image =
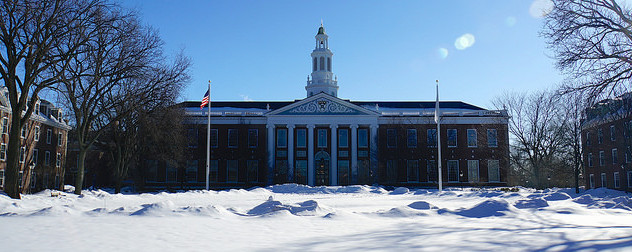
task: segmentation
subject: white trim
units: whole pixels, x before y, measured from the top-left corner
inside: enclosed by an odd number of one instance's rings
[[[613,173],[613,177],[614,187],[616,188],[620,188],[620,176],[619,172],[615,172]]]

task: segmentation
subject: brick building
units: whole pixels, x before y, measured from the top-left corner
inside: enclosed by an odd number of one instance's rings
[[[332,53],[328,45],[328,37],[321,25],[316,36],[316,45],[311,55],[312,73],[305,86],[307,97],[302,100],[274,102],[212,102],[211,119],[210,183],[213,188],[239,188],[284,183],[296,183],[314,186],[327,185],[375,184],[398,186],[437,186],[437,137],[434,119],[435,101],[351,101],[337,97],[338,83],[332,72]],[[509,148],[507,112],[485,109],[459,101],[440,101],[443,182],[448,186],[501,186],[507,184]],[[150,188],[176,187],[185,183],[189,188],[204,188],[206,169],[207,110],[200,110],[200,102],[185,102],[181,104],[184,111],[188,142],[186,161],[160,162],[148,156],[144,166],[141,183]]]
[[[63,115],[62,110],[56,107],[51,103],[45,100],[41,100],[36,103],[36,107],[26,127],[21,130],[21,144],[19,162],[20,169],[19,174],[20,191],[23,193],[35,192],[47,188],[51,188],[62,189],[64,184],[65,164],[67,140],[67,136],[70,126],[63,119]],[[0,89],[3,95],[0,95],[0,124],[2,135],[0,141],[0,187],[4,189],[4,172],[6,165],[6,152],[9,139],[9,131],[11,116],[11,111],[9,103],[7,98],[8,92],[5,86]]]
[[[582,142],[586,184],[588,188],[605,187],[619,190],[632,191],[632,155],[631,151],[632,141],[632,93],[628,93],[614,99],[604,100],[587,109],[585,118],[582,124]]]

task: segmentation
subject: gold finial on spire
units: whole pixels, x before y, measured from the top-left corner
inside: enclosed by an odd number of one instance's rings
[[[321,27],[323,27],[323,19],[321,17]]]

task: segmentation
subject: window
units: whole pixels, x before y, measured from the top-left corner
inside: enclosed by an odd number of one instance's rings
[[[488,178],[489,182],[500,182],[500,177],[499,160],[488,160]]]
[[[386,165],[386,182],[388,182],[392,183],[396,182],[396,178],[397,162],[396,164],[395,160],[387,160]]]
[[[358,129],[358,147],[363,148],[367,148],[368,146],[368,130],[366,129]]]
[[[256,129],[249,129],[248,132],[248,144],[249,148],[256,148],[258,145],[258,130]]]
[[[154,182],[157,181],[157,160],[147,160],[146,162],[147,164],[147,168],[146,181],[150,182]]]
[[[252,182],[258,182],[258,160],[247,160],[247,177],[248,175],[247,181]]]
[[[212,182],[217,182],[218,180],[218,169],[219,167],[218,160],[210,160],[209,175],[209,181]]]
[[[34,112],[35,115],[38,115],[40,112],[40,102],[38,102],[40,101],[36,102]]]
[[[58,133],[58,146],[62,146],[63,144],[63,135],[62,133]]]
[[[313,60],[313,72],[317,71],[317,61],[318,61],[317,57],[314,57]]]
[[[593,167],[593,157],[592,153],[588,153],[587,160],[588,158],[588,165],[589,167]]]
[[[610,139],[611,141],[615,141],[616,139],[615,125],[611,125],[610,128]]]
[[[198,166],[198,160],[187,160],[186,175],[186,181],[190,183],[192,183],[197,182]]]
[[[586,146],[591,146],[591,143],[590,132],[586,132]]]
[[[468,147],[477,147],[477,133],[475,129],[467,129],[467,137]]]
[[[341,185],[349,185],[349,181],[350,176],[349,171],[349,160],[339,160],[338,163],[338,184]]]
[[[27,134],[27,127],[28,126],[24,125],[21,130],[20,136],[21,138],[25,138]]]
[[[7,134],[8,132],[8,119],[7,117],[3,117],[2,120],[2,132],[3,134]]]
[[[307,160],[296,160],[295,174],[294,178],[296,183],[301,184],[307,184]]]
[[[428,181],[430,182],[434,182],[438,181],[438,173],[436,160],[427,160],[427,169]]]
[[[0,170],[0,186],[4,188],[4,170]]]
[[[614,187],[616,188],[620,188],[620,177],[619,172],[614,172]]]
[[[238,146],[238,130],[236,129],[228,129],[228,147],[231,148],[237,148]]]
[[[307,147],[306,142],[306,129],[298,129],[296,130],[297,138],[297,148],[305,148]]]
[[[52,136],[52,131],[51,129],[47,129],[46,142],[47,144],[51,144]]]
[[[617,164],[618,162],[618,157],[617,159],[618,153],[618,152],[616,148],[611,150],[612,158],[612,164]]]
[[[274,167],[274,177],[273,182],[277,184],[285,183],[287,182],[288,174],[288,162],[287,158],[282,160],[276,160],[276,163]]]
[[[459,175],[458,160],[448,160],[447,164],[448,166],[448,181],[451,182],[459,182]]]
[[[447,143],[448,147],[457,147],[457,130],[455,129],[448,129],[447,132]]]
[[[397,144],[397,133],[396,129],[387,129],[387,147],[390,148],[395,148]]]
[[[349,146],[348,141],[349,143],[348,137],[349,133],[348,129],[339,129],[338,132],[339,136],[338,143],[339,147],[344,148],[348,148]]]
[[[594,174],[590,174],[589,177],[590,188],[592,189],[595,188],[595,181]]]
[[[177,180],[177,168],[174,161],[167,161],[166,164],[166,182],[176,182]]]
[[[277,148],[287,148],[287,129],[286,129],[281,128],[277,129],[277,135],[276,140],[277,144]]]
[[[31,170],[30,177],[31,179],[30,184],[30,188],[33,189],[35,188],[36,184],[36,173],[32,168]]]
[[[331,73],[331,58],[329,57],[327,57],[327,71],[330,71]]]
[[[321,148],[326,148],[327,146],[327,130],[325,129],[318,129],[317,134],[318,132],[318,147]]]
[[[407,129],[407,146],[410,148],[416,148],[417,146],[417,130],[415,129]]]
[[[598,144],[602,144],[603,142],[603,132],[601,128],[599,129],[598,130],[597,134],[598,140]]]
[[[58,169],[61,165],[61,160],[62,158],[61,153],[57,153],[56,158],[56,167],[58,167]]]
[[[601,173],[601,187],[605,187],[607,186],[606,175],[605,173]]]
[[[498,140],[497,129],[487,129],[487,141],[488,147],[498,147]]]
[[[325,58],[321,56],[319,60],[320,66],[319,70],[322,71],[326,70],[325,69]]]
[[[44,164],[45,166],[49,166],[50,164],[50,153],[49,151],[45,151],[45,157]]]
[[[238,180],[238,160],[227,160],[227,182],[237,182]]]
[[[210,132],[210,144],[212,148],[217,148],[218,146],[218,129],[211,129]]]
[[[39,141],[40,130],[40,126],[35,126],[34,129],[34,141]]]
[[[473,182],[479,182],[479,161],[477,160],[468,160],[468,181],[472,183]]]
[[[33,152],[32,159],[31,157],[31,162],[34,166],[37,165],[38,159],[39,154],[38,156],[39,151],[38,149],[34,149]]]
[[[417,182],[418,180],[418,176],[419,164],[418,160],[407,160],[407,181],[410,182]]]
[[[5,143],[1,143],[0,146],[0,160],[5,161],[6,159],[6,145]]]
[[[628,188],[632,188],[632,171],[628,171],[627,174],[627,178]]]
[[[604,166],[605,164],[605,153],[604,151],[600,151],[599,154],[599,164],[600,166]]]
[[[190,128],[188,129],[187,130],[187,143],[188,147],[195,148],[197,148],[198,144],[198,129],[196,128]]]
[[[630,147],[628,145],[627,150],[626,152],[625,150],[625,161],[626,163],[630,163],[632,162],[631,151]]]
[[[20,148],[19,157],[19,163],[24,163],[26,154],[26,147],[22,147]]]
[[[437,130],[435,129],[428,129],[427,132],[427,146],[430,147],[436,147],[437,145]]]

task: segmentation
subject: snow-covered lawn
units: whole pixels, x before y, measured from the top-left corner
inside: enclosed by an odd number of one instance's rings
[[[471,188],[460,189],[410,191],[402,187],[389,192],[381,188],[365,186],[331,187],[311,187],[289,184],[249,190],[211,191],[192,191],[175,193],[112,194],[101,190],[87,191],[81,196],[63,192],[53,198],[49,190],[33,195],[24,195],[22,200],[14,200],[0,194],[0,251],[365,251],[534,251],[615,250],[632,251],[632,197],[628,194],[606,189],[589,190],[577,195],[570,189],[553,189],[541,191],[523,188],[516,192],[503,192],[499,190]]]

